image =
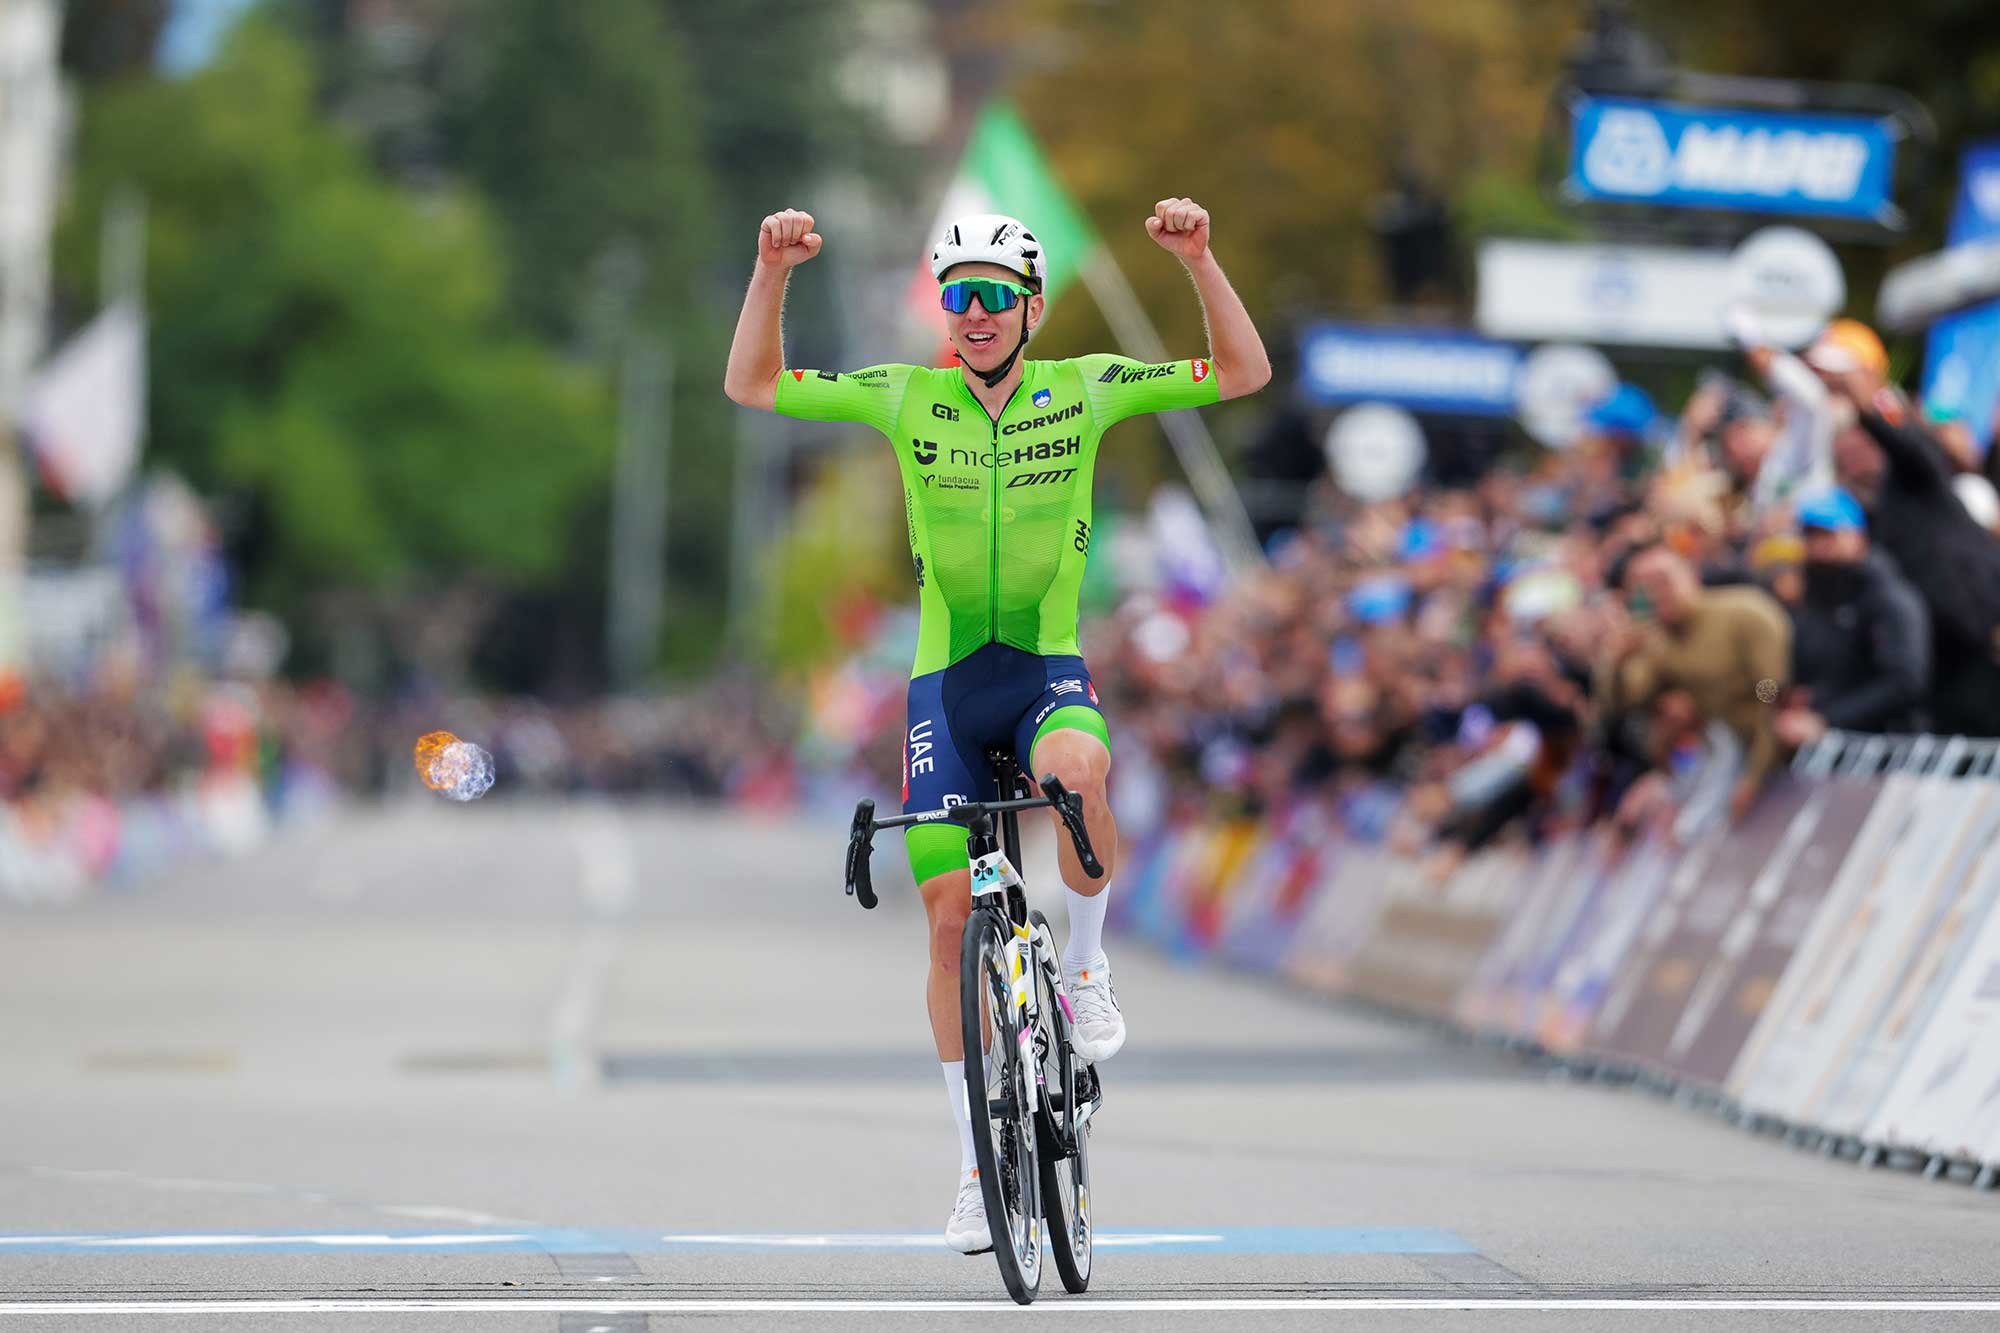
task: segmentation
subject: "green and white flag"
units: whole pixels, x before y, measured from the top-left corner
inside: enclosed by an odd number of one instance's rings
[[[975,123],[957,173],[948,188],[928,240],[934,241],[954,218],[981,213],[1000,213],[1020,219],[1046,247],[1050,264],[1044,283],[1044,297],[1052,301],[1077,275],[1083,255],[1098,242],[1093,228],[1059,181],[1030,130],[1010,104],[996,100],[986,104]]]
[[[997,99],[984,105],[973,127],[964,154],[926,238],[910,303],[926,327],[942,338],[943,320],[937,296],[937,284],[929,270],[929,249],[954,219],[981,213],[1000,213],[1020,219],[1045,247],[1047,263],[1043,297],[1051,302],[1077,278],[1085,255],[1099,243],[1093,227],[1060,182],[1030,130],[1011,104]]]

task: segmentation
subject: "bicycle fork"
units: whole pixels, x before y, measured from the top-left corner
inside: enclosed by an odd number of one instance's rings
[[[1009,907],[1020,898],[1025,883],[1002,849],[995,849],[974,859],[971,868],[972,893],[975,899],[990,895],[998,897],[993,907],[1009,927],[1005,951],[1012,1007],[1020,1013],[1017,1028],[1018,1052],[1024,1067],[1034,1069],[1034,1080],[1027,1082],[1028,1114],[1035,1112],[1044,1079],[1042,1064],[1034,1047],[1034,1037],[1039,1025],[1039,1000],[1031,969],[1038,964],[1030,925],[1026,921],[1016,922]]]

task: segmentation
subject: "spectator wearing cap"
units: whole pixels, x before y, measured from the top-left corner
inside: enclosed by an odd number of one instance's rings
[[[1622,576],[1639,623],[1613,648],[1602,668],[1598,695],[1612,712],[1654,704],[1670,695],[1687,700],[1702,720],[1724,724],[1742,747],[1741,767],[1730,800],[1732,818],[1745,814],[1778,762],[1781,746],[1772,728],[1772,701],[1789,678],[1792,630],[1782,606],[1766,592],[1750,586],[1704,588],[1694,566],[1664,546],[1656,545],[1633,552],[1624,565]]]
[[[1778,738],[1795,747],[1815,742],[1829,728],[1873,733],[1921,731],[1927,721],[1925,708],[1932,684],[1930,616],[1920,597],[1883,554],[1871,550],[1861,505],[1847,492],[1834,489],[1807,496],[1798,509],[1806,556],[1804,597],[1794,611],[1793,677],[1797,690],[1773,724]]]
[[[1865,506],[1872,542],[1889,555],[1926,604],[1932,620],[1934,685],[1931,722],[1944,732],[2000,737],[2000,541],[1971,517],[1953,487],[1954,466],[1946,449],[1917,421],[1906,400],[1886,383],[1887,357],[1878,338],[1855,320],[1836,321],[1807,352],[1805,359],[1855,411],[1855,423],[1836,438],[1835,453],[1844,484]]]
[[[1805,597],[1805,544],[1797,534],[1779,533],[1761,539],[1750,549],[1748,562],[1754,580],[1788,609],[1795,611]]]

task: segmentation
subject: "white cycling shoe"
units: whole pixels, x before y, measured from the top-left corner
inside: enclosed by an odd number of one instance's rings
[[[958,1195],[945,1229],[945,1241],[950,1248],[964,1254],[978,1254],[992,1249],[991,1233],[986,1214],[981,1184],[976,1167],[962,1173]]]
[[[1107,959],[1100,953],[1094,962],[1073,969],[1068,960],[1064,962],[1065,989],[1075,1012],[1070,1043],[1079,1057],[1092,1064],[1109,1059],[1121,1049],[1126,1039],[1126,1026],[1118,1005]]]

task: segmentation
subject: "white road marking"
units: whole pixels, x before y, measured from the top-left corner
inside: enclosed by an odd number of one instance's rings
[[[527,1225],[518,1219],[505,1219],[474,1210],[438,1205],[375,1205],[374,1210],[385,1214],[435,1222],[453,1222],[468,1226],[497,1227]]]
[[[1023,1310],[1000,1297],[989,1300],[623,1300],[516,1297],[500,1299],[397,1298],[383,1299],[41,1301],[0,1301],[0,1316],[36,1314],[154,1314],[177,1315],[449,1312],[456,1313],[718,1314],[841,1313],[897,1314],[998,1313]],[[1124,1299],[1044,1302],[1031,1308],[1041,1313],[1064,1312],[1086,1316],[1113,1313],[1440,1311],[1512,1313],[1729,1312],[2000,1313],[2000,1300],[1732,1299],[1506,1299],[1291,1297],[1287,1298]]]
[[[821,1248],[946,1248],[942,1234],[935,1232],[918,1233],[849,1233],[827,1234],[800,1233],[746,1234],[668,1234],[659,1238],[671,1244],[699,1244],[723,1246]],[[1124,1247],[1170,1244],[1221,1244],[1227,1237],[1211,1233],[1100,1233],[1095,1234],[1094,1243],[1100,1247]]]
[[[592,1039],[609,974],[619,946],[619,923],[630,903],[636,880],[630,837],[616,815],[605,809],[579,816],[570,827],[579,862],[579,885],[582,898],[593,917],[579,940],[554,1008],[550,1032],[550,1069],[558,1086],[571,1091],[597,1083],[599,1068]]]
[[[278,1245],[435,1247],[525,1242],[534,1239],[530,1234],[475,1233],[471,1234],[403,1235],[356,1233],[319,1233],[278,1235],[226,1234],[153,1235],[131,1236],[81,1235],[0,1236],[0,1246],[70,1245],[97,1248],[188,1248]]]

